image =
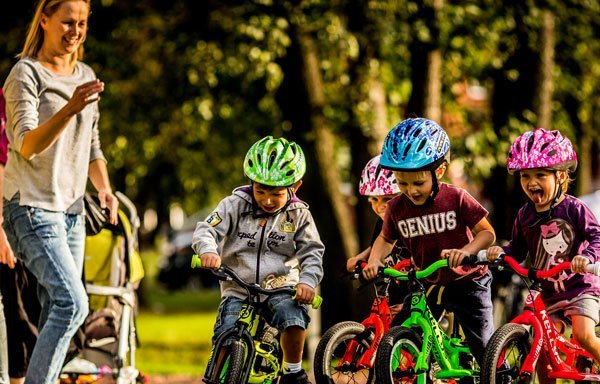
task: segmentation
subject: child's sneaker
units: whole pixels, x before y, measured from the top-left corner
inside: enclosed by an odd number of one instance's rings
[[[304,369],[302,369],[299,371],[294,373],[286,374],[282,376],[279,382],[279,384],[311,384],[311,383]]]

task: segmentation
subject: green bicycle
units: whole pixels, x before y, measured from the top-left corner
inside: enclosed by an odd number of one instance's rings
[[[455,381],[457,379],[464,381],[476,382],[479,378],[479,369],[468,347],[461,338],[458,323],[454,322],[453,331],[449,337],[438,323],[427,303],[425,289],[420,280],[429,276],[441,268],[448,267],[448,260],[438,260],[422,271],[400,272],[392,268],[384,268],[382,274],[401,280],[407,280],[411,294],[410,317],[399,326],[391,328],[384,336],[378,349],[376,363],[376,377],[378,383],[416,383],[423,384],[437,380]],[[476,261],[471,257],[467,263],[472,264]]]
[[[235,326],[218,336],[213,346],[203,380],[206,384],[228,384],[263,383],[268,384],[276,382],[281,373],[282,352],[279,343],[279,332],[268,324],[262,314],[267,304],[260,301],[260,295],[266,295],[289,294],[295,297],[295,289],[291,287],[284,287],[266,290],[256,283],[249,284],[245,282],[230,268],[224,266],[212,271],[220,280],[232,280],[248,291],[248,297],[239,313]],[[191,264],[192,268],[202,267],[199,255],[194,255]],[[316,309],[320,307],[322,300],[321,296],[316,296],[311,306]]]

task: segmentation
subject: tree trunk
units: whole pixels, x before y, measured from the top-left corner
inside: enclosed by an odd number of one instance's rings
[[[421,116],[440,122],[442,117],[441,96],[442,53],[440,47],[440,27],[439,22],[443,5],[443,0],[434,0],[429,4],[421,4],[421,8],[417,17],[422,18],[428,27],[430,32],[431,40],[427,41],[419,41],[416,35],[413,37],[414,41],[411,45],[411,66],[412,70],[411,77],[412,89],[411,96],[408,103],[406,113],[407,117]]]
[[[442,78],[441,80],[442,70],[442,55],[440,47],[439,34],[439,26],[442,8],[443,8],[443,0],[433,0],[433,18],[430,30],[435,31],[433,35],[433,43],[431,51],[427,54],[427,75],[425,101],[425,117],[441,123],[442,113],[441,98]]]
[[[347,258],[354,256],[358,253],[358,244],[354,224],[348,218],[353,216],[348,208],[345,197],[340,190],[342,183],[341,177],[335,164],[335,139],[328,126],[323,111],[325,100],[323,88],[314,41],[308,33],[299,30],[297,36],[299,45],[309,105],[311,110],[310,117],[312,128],[315,134],[315,147],[319,169],[325,181],[324,189],[333,207],[335,222],[340,224],[339,228],[342,236],[342,247]]]
[[[553,76],[553,71],[555,63],[555,27],[554,16],[550,10],[544,10],[542,13],[542,27],[540,35],[540,69],[538,78],[537,95],[537,104],[538,127],[542,127],[547,129],[551,129],[552,123]]]

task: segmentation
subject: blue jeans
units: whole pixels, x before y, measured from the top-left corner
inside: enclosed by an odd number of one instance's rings
[[[306,329],[310,321],[307,309],[305,305],[299,304],[293,300],[289,294],[280,294],[268,297],[267,302],[268,311],[264,313],[266,319],[269,324],[281,331],[285,331],[288,327],[297,326]],[[231,296],[223,297],[220,304],[216,321],[214,327],[213,343],[220,334],[233,327],[237,320],[243,304],[244,300]]]
[[[8,363],[8,346],[6,328],[4,312],[2,297],[0,293],[0,384],[9,384]]]
[[[31,357],[31,361],[26,374],[25,384],[54,384],[60,373],[72,337],[84,321],[88,313],[88,297],[81,279],[83,266],[85,231],[83,215],[66,214],[62,212],[54,212],[27,206],[19,206],[18,195],[10,201],[4,201],[4,228],[10,243],[18,258],[22,260],[26,267],[38,280],[42,313],[39,324],[39,336]]]

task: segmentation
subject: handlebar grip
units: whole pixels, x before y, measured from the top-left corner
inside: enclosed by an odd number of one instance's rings
[[[323,300],[322,296],[318,295],[315,295],[311,304],[311,305],[313,309],[317,309],[320,308],[321,304],[322,304]],[[296,295],[293,295],[292,298],[294,300],[296,299]]]
[[[198,254],[194,254],[191,261],[191,268],[201,268],[201,259],[199,255]]]
[[[592,263],[594,264],[590,264],[586,265],[585,270],[586,268],[586,272],[593,274],[597,276],[600,276],[600,263]]]
[[[477,262],[483,262],[487,261],[487,250],[481,250],[477,253],[476,258]]]
[[[319,309],[323,301],[323,297],[319,295],[316,295],[311,304],[312,308],[315,309]]]

